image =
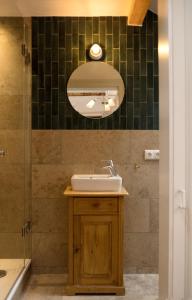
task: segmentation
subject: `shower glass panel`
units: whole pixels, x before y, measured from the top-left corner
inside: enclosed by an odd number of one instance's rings
[[[30,125],[30,63],[26,56],[23,44],[30,48],[30,21],[21,17],[0,17],[0,300],[5,299],[6,296],[25,266],[25,260],[30,258],[30,226],[25,226],[30,219],[30,197],[31,199],[30,182],[30,133],[31,135]]]

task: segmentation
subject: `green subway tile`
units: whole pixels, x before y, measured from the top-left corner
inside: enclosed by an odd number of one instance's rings
[[[140,74],[140,63],[138,62],[134,62],[134,76],[139,76]]]
[[[119,70],[119,61],[120,63],[119,59],[119,56],[120,52],[119,54],[119,49],[113,49],[113,64],[115,69],[118,70]]]
[[[79,34],[85,34],[85,17],[79,17]]]
[[[126,90],[126,94],[127,102],[133,102],[133,76],[127,76]]]
[[[127,52],[126,43],[127,43],[126,38],[127,37],[126,34],[121,34],[120,37],[120,61],[126,61],[127,55],[126,56]]]
[[[73,23],[72,21],[72,47],[74,48],[78,48],[79,44],[78,46],[78,21],[74,21]]]
[[[120,34],[126,34],[127,26],[127,17],[120,17]]]
[[[105,21],[100,21],[100,44],[103,45],[101,46],[105,48],[105,38],[106,28]]]
[[[153,125],[153,117],[151,117],[147,116],[147,129],[152,130],[153,130],[154,126]]]
[[[127,26],[127,17],[50,17],[32,18],[32,70],[33,74],[32,89],[32,99],[33,103],[32,114],[32,125],[34,129],[111,129],[150,130],[159,128],[159,116],[158,57],[157,47],[158,35],[158,29],[157,16],[149,12],[144,21],[143,26],[139,28]],[[67,95],[66,88],[68,80],[73,70],[86,61],[86,51],[93,42],[101,43],[105,48],[106,58],[106,62],[118,69],[125,84],[125,97],[119,109],[113,114],[105,119],[97,120],[93,120],[82,117],[72,108],[68,100]]]
[[[151,35],[147,35],[147,61],[153,61],[153,36]]]
[[[79,60],[81,61],[85,61],[86,57],[85,41],[85,35],[79,35]]]
[[[142,75],[146,75],[147,71],[146,58],[146,50],[144,49],[140,49],[140,74]]]
[[[139,61],[140,59],[140,52],[139,50],[140,46],[139,35],[134,34],[134,61]]]
[[[68,80],[72,72],[72,62],[66,62],[66,79]]]
[[[141,34],[140,37],[140,46],[142,49],[146,49],[147,47],[147,45],[146,34]]]
[[[73,70],[77,68],[78,66],[79,54],[79,50],[77,49],[73,49],[72,58]]]
[[[147,87],[149,88],[153,88],[153,63],[149,63],[151,62],[147,63]]]
[[[140,102],[140,89],[139,88],[135,88],[133,91],[133,96],[135,104],[136,102]]]
[[[112,34],[112,17],[107,17],[106,19],[106,23],[107,25],[106,24],[107,30],[107,34]]]
[[[99,18],[97,17],[93,17],[93,34],[99,34]]]
[[[93,36],[91,35],[86,35],[86,49],[88,49],[88,48],[93,42]]]
[[[113,20],[113,48],[119,48],[120,44],[119,43],[119,21],[115,21]],[[114,19],[116,18],[112,18]]]
[[[72,59],[72,36],[70,35],[66,35],[66,50],[65,48],[66,52],[66,61],[71,61]]]
[[[65,73],[65,49],[61,48],[59,50],[59,74],[62,75]]]
[[[93,23],[93,22],[92,18],[88,17],[86,19],[86,35],[92,35]]]
[[[127,75],[133,75],[133,49],[127,49]]]
[[[146,76],[141,76],[140,79],[140,92],[141,90],[140,97],[142,102],[146,102],[147,100],[147,81]]]
[[[93,34],[93,43],[100,43],[100,39],[99,34]]]
[[[66,17],[66,23],[65,21],[66,26],[65,24],[66,28],[66,34],[72,34],[72,18],[70,17]]]
[[[127,48],[133,48],[133,26],[127,26]]]
[[[159,102],[159,77],[158,76],[154,76],[154,102]]]
[[[125,85],[126,85],[126,62],[120,62],[120,73]]]
[[[113,60],[112,51],[112,35],[107,35],[106,38],[106,55],[107,61],[111,61]]]

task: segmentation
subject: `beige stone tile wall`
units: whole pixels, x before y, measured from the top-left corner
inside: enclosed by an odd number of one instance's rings
[[[33,225],[32,242],[32,256],[33,270],[36,272],[66,272],[67,268],[67,201],[62,194],[65,188],[70,182],[70,177],[75,173],[83,173],[102,172],[102,165],[101,160],[106,159],[112,159],[117,167],[119,173],[123,178],[123,183],[130,195],[125,200],[124,269],[125,273],[154,273],[158,271],[158,167],[158,161],[144,161],[144,149],[158,149],[159,145],[158,135],[158,131],[115,131],[111,130],[103,131],[93,131],[67,130],[59,131],[43,130],[43,131],[32,131],[32,221]],[[135,168],[135,164],[138,164],[139,168]]]

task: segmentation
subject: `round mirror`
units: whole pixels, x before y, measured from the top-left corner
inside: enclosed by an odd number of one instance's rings
[[[91,118],[103,118],[108,116],[118,109],[121,104],[123,100],[125,90],[123,81],[118,71],[114,69],[111,65],[103,62],[88,62],[78,67],[72,74],[69,79],[67,87],[67,92],[69,100],[72,106],[77,112],[86,117]]]

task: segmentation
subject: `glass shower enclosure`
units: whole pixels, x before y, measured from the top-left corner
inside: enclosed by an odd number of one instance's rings
[[[31,92],[31,64],[30,60],[31,36],[31,30],[30,19],[19,17],[0,17],[0,300],[6,299],[19,276],[25,268],[30,264],[31,253],[30,218],[31,194]]]

